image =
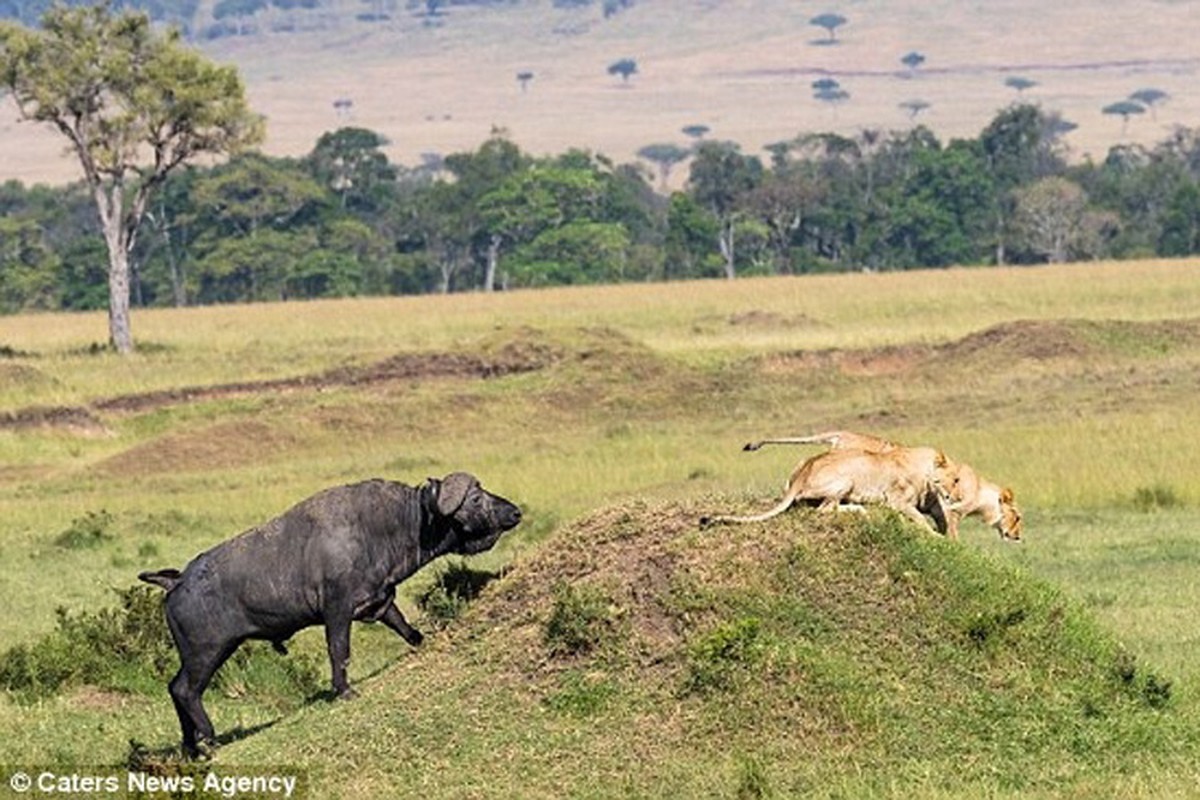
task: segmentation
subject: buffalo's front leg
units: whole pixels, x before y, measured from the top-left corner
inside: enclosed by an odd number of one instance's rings
[[[328,653],[331,665],[333,691],[339,699],[352,699],[355,695],[348,685],[347,670],[350,658],[350,635],[351,613],[346,613],[325,617],[325,630]]]
[[[389,603],[380,619],[387,627],[399,635],[414,648],[420,646],[423,641],[423,636],[421,632],[411,626],[397,607],[393,603]]]

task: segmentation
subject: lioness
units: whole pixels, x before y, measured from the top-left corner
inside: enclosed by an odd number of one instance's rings
[[[939,476],[941,490],[948,499],[945,505],[947,524],[947,537],[957,539],[959,521],[968,516],[979,515],[984,523],[995,528],[1003,538],[1012,541],[1021,541],[1023,525],[1021,512],[1015,503],[1013,492],[981,477],[969,465],[960,462],[954,464]]]
[[[785,511],[798,501],[814,502],[821,510],[834,510],[842,503],[862,504],[881,503],[895,509],[932,532],[933,528],[920,510],[937,491],[938,486],[953,482],[955,476],[946,472],[951,467],[942,452],[929,448],[899,448],[888,452],[874,452],[863,450],[832,450],[812,457],[798,466],[790,478],[783,498],[773,509],[758,515],[705,517],[700,520],[701,525],[766,521]]]
[[[947,459],[946,467],[937,473],[939,482],[937,496],[941,498],[939,510],[944,513],[944,526],[939,520],[938,529],[952,539],[957,539],[959,522],[966,517],[978,514],[986,524],[995,528],[1003,538],[1013,541],[1020,541],[1022,533],[1021,513],[1015,502],[1012,490],[983,479],[967,464]],[[836,430],[807,436],[770,439],[747,443],[744,450],[756,450],[767,444],[829,444],[831,451],[854,449],[875,452],[894,452],[898,450],[928,448],[907,448],[892,441],[872,435],[842,430]],[[938,520],[938,515],[929,504],[921,508]]]

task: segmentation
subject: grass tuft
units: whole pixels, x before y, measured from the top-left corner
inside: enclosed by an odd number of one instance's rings
[[[501,576],[501,572],[471,569],[463,560],[449,562],[442,567],[432,585],[417,597],[417,603],[427,618],[438,627],[444,627],[456,619],[489,583]]]
[[[1184,504],[1181,499],[1172,487],[1160,484],[1138,487],[1133,494],[1131,504],[1134,509],[1143,513],[1174,509]]]
[[[616,635],[616,618],[611,599],[599,587],[592,585],[576,586],[561,580],[553,587],[553,607],[544,625],[543,641],[549,648],[552,655],[577,655],[590,653],[613,641]]]
[[[58,547],[69,550],[94,549],[113,539],[110,530],[114,521],[113,515],[102,509],[98,512],[88,512],[84,515],[73,520],[68,528],[61,532],[54,540],[54,544]]]

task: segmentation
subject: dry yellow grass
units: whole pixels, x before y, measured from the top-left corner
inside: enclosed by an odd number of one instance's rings
[[[975,136],[1017,94],[1002,81],[1016,74],[1039,81],[1023,98],[1061,112],[1080,127],[1067,137],[1076,157],[1102,158],[1112,144],[1130,141],[1152,144],[1167,138],[1173,126],[1200,120],[1200,98],[1195,90],[1200,19],[1191,4],[1118,0],[1101,6],[1076,0],[1048,5],[1031,0],[1002,3],[900,2],[870,8],[841,0],[826,7],[849,18],[836,47],[812,45],[825,34],[807,21],[822,8],[800,8],[791,0],[714,0],[697,4],[646,2],[603,22],[598,9],[564,12],[540,3],[516,10],[452,9],[443,27],[430,29],[402,11],[383,27],[347,22],[328,32],[219,42],[208,47],[214,59],[239,64],[248,83],[251,106],[268,117],[267,153],[303,155],[321,133],[347,123],[374,129],[392,140],[389,155],[400,164],[417,164],[422,153],[473,150],[496,126],[506,128],[523,148],[542,155],[582,146],[628,162],[645,143],[684,140],[679,128],[696,122],[712,126],[712,136],[739,141],[746,152],[760,153],[762,145],[807,132],[831,130],[851,135],[864,128],[902,129],[912,124],[897,104],[916,97],[932,104],[919,118],[943,138]],[[57,136],[33,125],[14,123],[11,104],[0,102],[0,178],[58,182],[78,177]],[[1125,124],[1099,109],[1149,85],[1172,96],[1161,109]],[[835,110],[812,99],[811,80],[831,72],[852,97]],[[640,70],[627,87],[606,73],[606,66],[622,56],[637,59]],[[905,77],[899,58],[914,49],[928,57],[916,76]],[[344,96],[354,102],[351,118],[339,120],[331,103]],[[536,73],[528,91],[521,93],[515,75],[525,69]],[[342,0],[349,14],[361,8],[357,0]]]

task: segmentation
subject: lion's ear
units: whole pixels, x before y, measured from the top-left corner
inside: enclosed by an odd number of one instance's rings
[[[940,449],[936,450],[935,463],[935,467],[944,468],[949,464],[948,459],[944,452]]]
[[[1007,488],[1002,489],[1000,496],[1000,502],[1010,504],[1014,501],[1014,495],[1012,489],[1005,487]]]

